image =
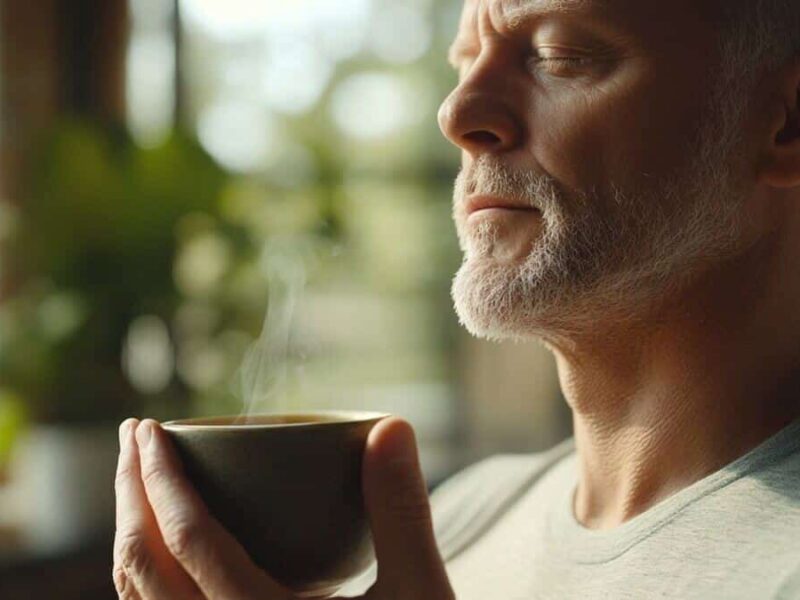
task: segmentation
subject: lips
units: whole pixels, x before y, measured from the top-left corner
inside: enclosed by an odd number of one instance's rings
[[[466,202],[466,209],[467,217],[481,211],[492,209],[497,209],[528,212],[538,212],[537,209],[529,204],[519,200],[486,195],[476,195],[468,198]]]

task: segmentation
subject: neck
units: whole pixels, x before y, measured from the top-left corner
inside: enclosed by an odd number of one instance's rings
[[[579,461],[579,477],[574,506],[576,518],[588,528],[609,529],[643,512],[665,498],[740,457],[800,415],[800,404],[795,393],[800,375],[800,320],[795,299],[800,297],[800,288],[786,243],[778,234],[762,239],[742,255],[699,279],[703,280],[686,288],[668,307],[662,307],[646,327],[639,325],[570,340],[568,345],[554,345],[562,389],[574,415],[574,430]]]

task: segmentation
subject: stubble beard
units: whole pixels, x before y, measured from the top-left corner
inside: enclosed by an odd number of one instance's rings
[[[741,107],[727,107],[727,118],[708,123],[699,131],[695,154],[669,180],[653,181],[643,188],[625,190],[612,185],[609,193],[565,191],[548,173],[513,172],[485,155],[460,172],[455,184],[454,215],[464,260],[452,284],[452,295],[459,320],[474,335],[492,340],[540,338],[554,343],[619,325],[644,321],[705,268],[741,251],[741,207],[744,192],[736,173],[735,149],[740,142],[734,128],[738,126]],[[500,231],[486,220],[476,228],[467,226],[464,201],[469,194],[477,193],[526,199],[541,212],[542,228],[529,253],[516,261],[499,261],[492,255]]]

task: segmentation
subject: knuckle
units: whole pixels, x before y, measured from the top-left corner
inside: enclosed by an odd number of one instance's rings
[[[116,592],[118,596],[119,600],[135,600],[137,596],[132,584],[126,573],[124,568],[120,565],[115,565],[113,571],[112,577]]]
[[[142,480],[146,487],[157,487],[162,485],[168,481],[168,476],[163,465],[159,461],[155,461],[152,463],[147,463],[143,462],[141,468],[141,474]]]
[[[131,480],[139,476],[139,472],[131,466],[120,466],[117,471],[115,477],[115,490],[118,495]]]
[[[192,553],[199,540],[202,533],[200,525],[196,520],[185,517],[175,518],[166,523],[164,529],[164,540],[168,549],[173,556],[180,561],[189,557]]]
[[[127,580],[131,579],[135,580],[144,576],[149,569],[151,559],[144,540],[140,535],[134,534],[128,534],[122,536],[119,541],[119,563],[115,568],[114,574],[116,583],[117,572],[120,572],[127,589],[131,590],[132,587]]]

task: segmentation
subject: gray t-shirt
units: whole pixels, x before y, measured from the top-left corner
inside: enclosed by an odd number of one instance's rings
[[[479,462],[446,481],[431,497],[437,540],[458,600],[682,599],[767,600],[800,599],[800,425],[797,421],[728,466],[677,493],[611,531],[594,531],[584,528],[573,518],[572,501],[577,480],[576,459],[571,440],[546,453],[533,455],[502,455]],[[342,591],[347,595],[363,592],[374,577],[374,569]]]

